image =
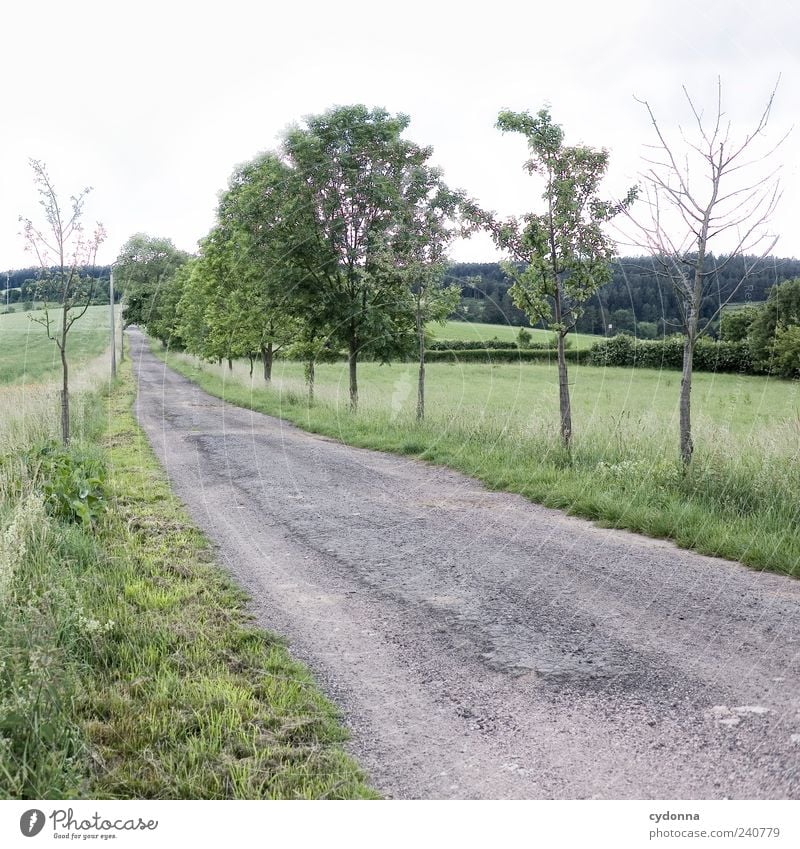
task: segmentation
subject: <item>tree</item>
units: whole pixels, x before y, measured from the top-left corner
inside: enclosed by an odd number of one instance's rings
[[[226,308],[229,323],[234,327],[241,354],[251,357],[253,352],[261,353],[265,382],[271,382],[274,355],[301,335],[301,324],[311,321],[315,327],[312,337],[319,334],[319,309],[304,296],[303,289],[296,286],[298,270],[289,259],[294,228],[303,229],[303,213],[296,208],[297,201],[292,173],[275,153],[265,153],[236,169],[218,205],[216,251],[224,257],[231,280],[231,296]],[[213,244],[209,241],[205,249],[209,255]]]
[[[739,342],[747,339],[752,324],[759,312],[760,307],[752,306],[733,308],[723,311],[720,320],[719,336],[722,341]]]
[[[115,263],[116,274],[115,278],[124,292],[125,304],[123,312],[123,325],[140,324],[150,331],[153,324],[163,323],[174,315],[174,298],[164,298],[167,283],[179,267],[188,261],[190,255],[176,248],[171,239],[138,233],[131,236],[123,246]],[[162,338],[164,333],[154,334]]]
[[[696,342],[778,241],[765,229],[780,196],[776,171],[764,173],[761,167],[783,141],[760,154],[758,147],[766,130],[777,87],[772,90],[765,107],[752,129],[736,142],[731,138],[731,124],[722,108],[722,83],[718,78],[715,109],[707,120],[684,86],[683,91],[695,127],[693,139],[682,131],[680,144],[668,140],[648,101],[641,99],[657,138],[652,159],[647,157],[644,178],[647,220],[631,219],[638,235],[634,243],[652,254],[654,270],[672,286],[677,302],[684,342],[680,402],[679,451],[685,468],[690,464],[693,453],[691,418],[691,398],[694,350]],[[705,321],[700,321],[704,301],[716,294],[720,272],[741,256],[746,258],[739,278]],[[716,259],[710,252],[719,236],[733,238],[726,254]]]
[[[44,316],[31,318],[44,327],[48,337],[58,348],[62,367],[61,410],[61,428],[63,445],[68,445],[70,437],[69,402],[68,336],[73,324],[84,316],[91,302],[95,278],[81,273],[81,269],[95,266],[96,254],[106,235],[102,225],[98,223],[93,233],[88,236],[84,231],[82,220],[85,200],[91,188],[86,188],[72,197],[68,208],[62,206],[45,165],[40,161],[31,159],[30,164],[34,174],[34,181],[44,213],[45,223],[39,227],[31,219],[20,217],[27,248],[35,253],[41,269],[42,285],[56,294],[60,310],[60,327],[57,319],[52,320],[48,302],[44,300]]]
[[[442,182],[440,170],[421,164],[412,169],[406,195],[406,201],[393,236],[387,243],[386,261],[389,267],[397,269],[404,278],[412,296],[418,355],[418,386],[416,416],[417,422],[424,420],[425,406],[425,340],[426,324],[430,322],[444,322],[456,308],[460,300],[460,286],[445,283],[447,246],[457,234],[455,220],[463,197],[458,193],[453,192]]]
[[[608,167],[608,151],[584,146],[566,146],[562,127],[553,123],[549,110],[544,107],[534,117],[528,113],[500,112],[496,126],[503,132],[518,132],[525,136],[531,156],[524,168],[544,180],[545,211],[499,222],[473,205],[469,208],[474,220],[490,232],[498,246],[509,254],[509,259],[502,264],[503,270],[514,282],[510,290],[514,303],[526,313],[533,324],[542,321],[556,333],[557,345],[561,439],[565,448],[569,450],[573,433],[564,337],[574,328],[586,301],[611,279],[610,263],[614,255],[614,243],[603,231],[602,226],[633,201],[636,191],[632,189],[621,203],[602,202],[596,194]]]
[[[348,348],[350,408],[356,410],[358,402],[357,362],[366,351],[381,359],[407,351],[413,336],[413,315],[410,311],[403,275],[387,273],[386,254],[409,204],[416,202],[412,171],[425,165],[432,151],[400,137],[410,121],[406,115],[391,116],[386,110],[358,105],[335,108],[321,115],[308,118],[305,127],[296,127],[287,132],[282,150],[291,173],[294,219],[292,229],[287,235],[287,255],[299,272],[296,285],[306,291],[308,299],[320,302],[333,338]]]
[[[776,285],[771,289],[766,303],[758,308],[750,326],[748,335],[754,366],[760,370],[792,378],[800,367],[800,359],[793,359],[797,354],[797,336],[800,325],[800,278]]]

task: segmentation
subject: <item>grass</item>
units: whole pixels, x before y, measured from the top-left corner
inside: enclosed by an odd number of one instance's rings
[[[233,371],[170,352],[167,362],[210,392],[238,405],[285,418],[309,430],[355,445],[409,455],[455,468],[484,481],[489,487],[519,493],[531,500],[603,523],[673,540],[680,546],[790,575],[800,575],[800,383],[760,377],[696,374],[693,407],[696,452],[692,470],[684,476],[677,460],[677,405],[680,376],[677,372],[570,366],[575,434],[572,455],[566,457],[558,441],[557,376],[555,367],[547,364],[457,365],[437,363],[427,366],[427,419],[421,427],[415,424],[416,374],[413,365],[360,365],[360,412],[348,412],[346,363],[317,366],[317,400],[309,406],[299,364],[281,360],[276,366],[274,388],[265,388],[259,377],[250,382],[246,365],[236,363]]]
[[[69,451],[77,464],[86,459],[105,464],[108,509],[94,527],[68,524],[49,516],[38,492],[41,487],[18,451],[2,454],[0,473],[0,794],[3,798],[374,798],[360,770],[341,746],[346,736],[333,706],[323,697],[306,669],[292,659],[279,638],[255,626],[247,610],[247,597],[215,563],[207,541],[191,523],[175,497],[130,410],[136,390],[128,366],[111,392],[87,396],[73,406],[75,442]],[[18,417],[4,408],[2,425],[17,438],[45,435],[50,425],[30,428],[31,409],[20,431]],[[53,398],[44,394],[39,416],[56,418]]]
[[[34,322],[31,318],[43,318],[44,310],[35,311],[0,314],[0,384],[27,384],[40,381],[59,371],[61,367],[57,346],[46,335],[45,328]],[[105,351],[108,345],[109,323],[109,306],[94,306],[89,308],[85,316],[76,322],[68,336],[68,346],[69,362],[72,367],[80,366]],[[60,318],[60,314],[55,308],[51,313],[51,321]]]
[[[458,341],[485,341],[497,338],[503,342],[516,342],[520,328],[515,326],[454,321],[448,321],[443,325],[436,323],[431,323],[426,328],[430,335],[437,340]],[[594,336],[589,334],[570,333],[566,339],[572,340],[572,348],[579,350],[590,349],[594,343],[603,337]],[[540,328],[526,328],[532,335],[532,342],[545,342],[553,338],[553,333]]]

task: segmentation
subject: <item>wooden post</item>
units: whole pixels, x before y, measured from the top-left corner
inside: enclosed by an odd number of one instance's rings
[[[110,272],[109,287],[110,313],[111,352],[111,378],[116,379],[116,353],[115,349],[116,345],[115,322],[114,295],[114,287],[113,268]]]

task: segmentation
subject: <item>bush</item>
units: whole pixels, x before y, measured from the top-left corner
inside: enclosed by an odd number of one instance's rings
[[[752,324],[758,314],[759,308],[752,306],[729,308],[723,311],[721,316],[719,330],[720,340],[730,342],[740,342],[746,340]]]
[[[636,324],[636,336],[641,339],[656,339],[658,336],[658,325],[654,322],[641,321]]]
[[[50,516],[69,522],[91,527],[108,508],[105,484],[105,468],[100,460],[54,442],[50,442],[28,454],[27,460],[35,486],[44,496],[46,508]]]
[[[777,327],[773,348],[772,373],[780,376],[789,378],[800,377],[800,325],[792,325],[788,327]]]

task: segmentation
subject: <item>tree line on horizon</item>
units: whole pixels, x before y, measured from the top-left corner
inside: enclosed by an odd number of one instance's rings
[[[653,269],[651,258],[644,256],[618,256],[611,263],[612,279],[598,290],[586,304],[574,328],[578,332],[596,335],[613,335],[622,330],[643,339],[655,339],[680,331],[680,315],[674,291]],[[458,311],[450,317],[479,323],[502,324],[527,327],[531,324],[525,312],[515,305],[510,293],[513,282],[503,270],[500,262],[456,262],[447,269],[448,281],[461,286],[461,301]],[[701,315],[708,319],[735,291],[734,303],[758,305],[766,301],[772,287],[785,281],[800,277],[800,259],[768,256],[763,258],[753,257],[737,257],[719,271],[716,288],[708,294],[701,307]],[[756,260],[755,267],[748,273],[746,287],[739,286],[746,264]],[[719,337],[719,320],[709,330],[710,336]]]

